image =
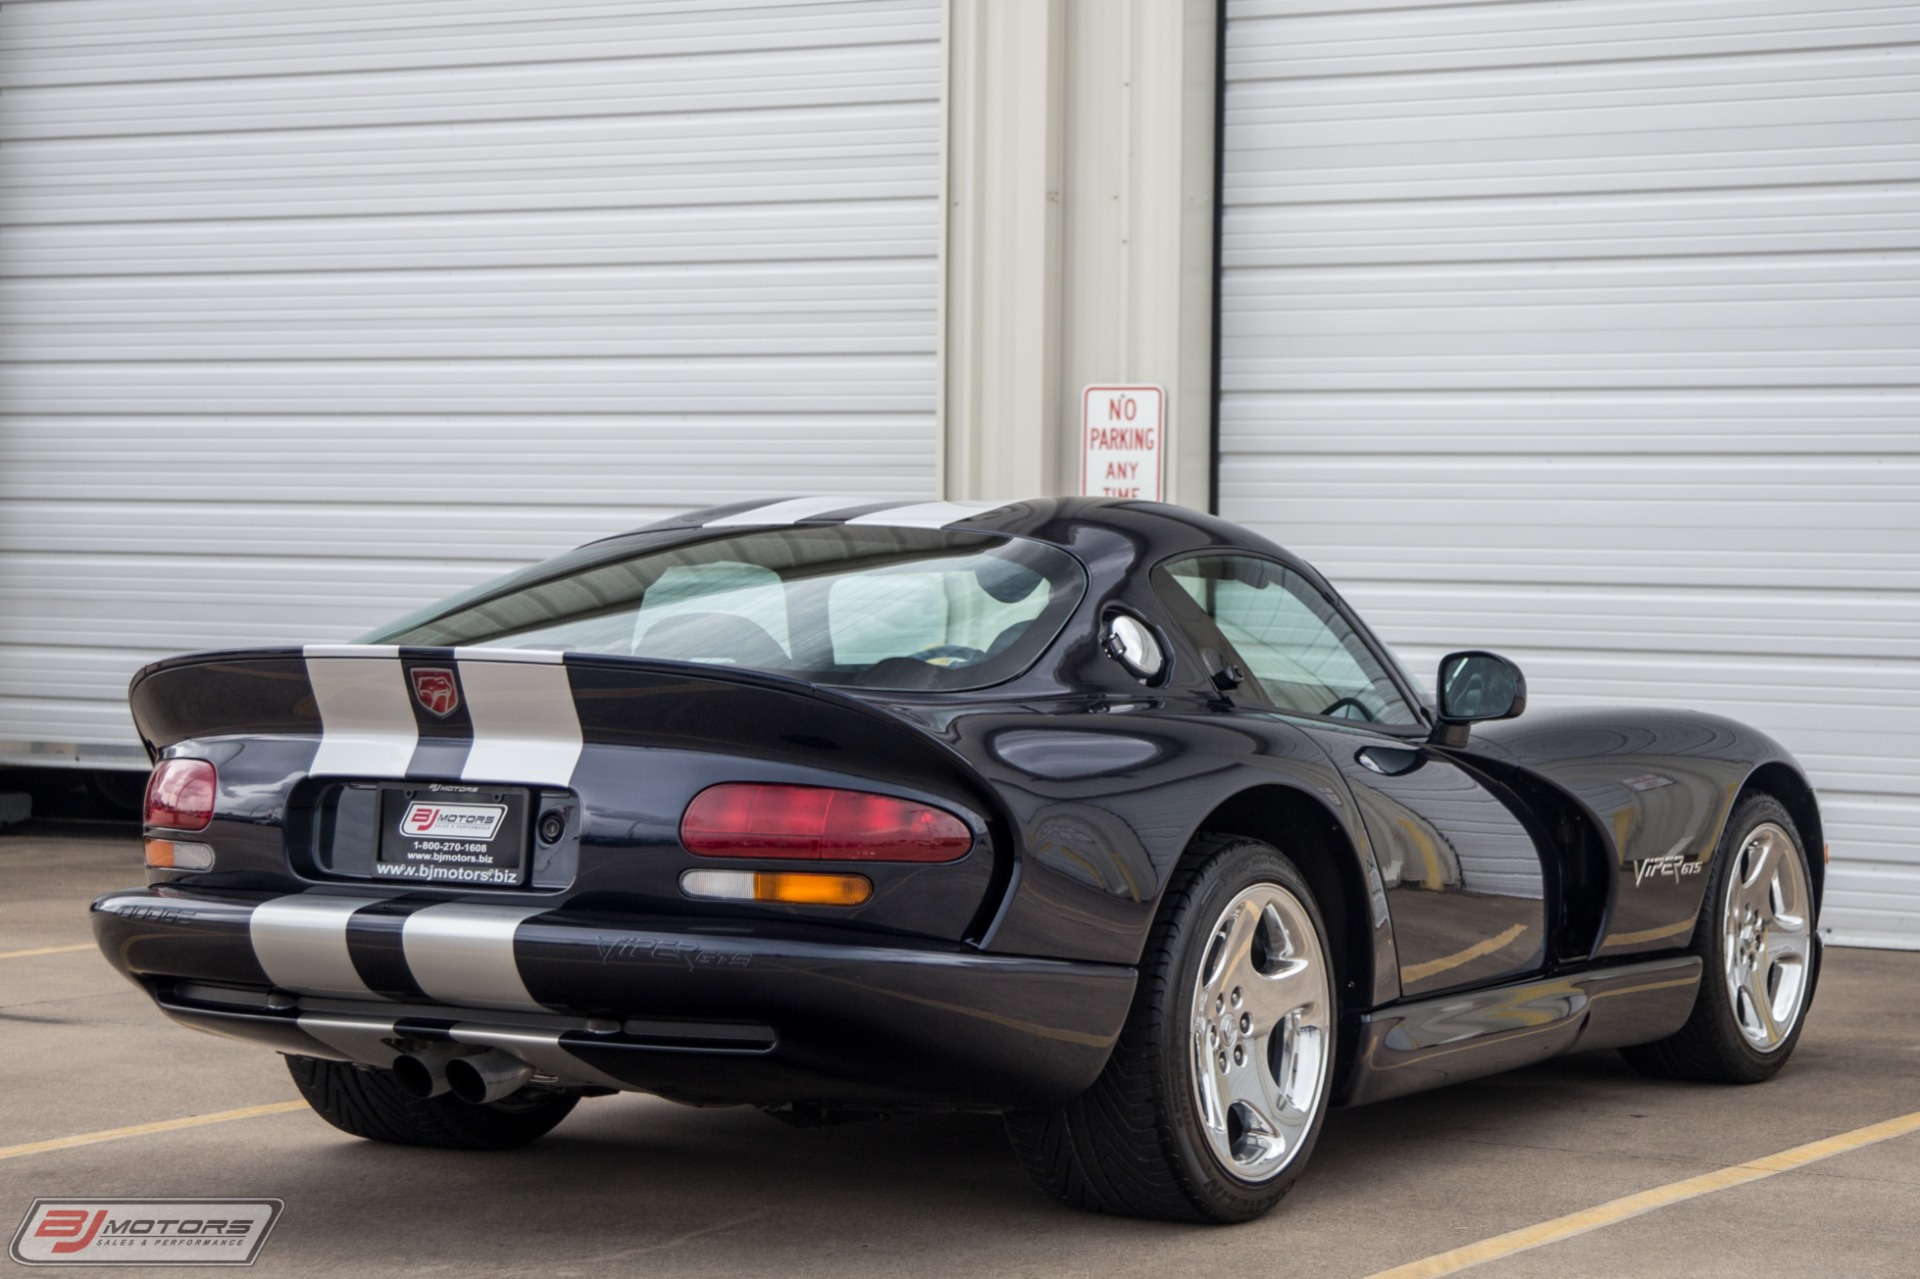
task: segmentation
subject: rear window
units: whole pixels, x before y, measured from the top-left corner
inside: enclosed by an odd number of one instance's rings
[[[584,564],[579,551],[510,579],[500,587],[459,598],[368,639],[372,642],[431,646],[531,647],[688,661],[769,671],[831,685],[900,690],[971,689],[998,683],[1026,671],[1057,635],[1085,591],[1085,574],[1075,559],[1059,549],[1023,539],[937,530],[855,526],[807,526],[732,533],[600,553]]]

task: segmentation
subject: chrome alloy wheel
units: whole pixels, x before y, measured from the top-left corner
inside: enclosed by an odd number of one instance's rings
[[[1736,1024],[1750,1045],[1761,1052],[1773,1052],[1790,1036],[1797,1022],[1807,993],[1812,941],[1811,899],[1806,868],[1789,833],[1779,825],[1768,821],[1753,828],[1729,872],[1723,923],[1724,972]]]
[[[1331,973],[1311,917],[1301,901],[1280,885],[1265,883],[1243,890],[1228,904],[1215,923],[1197,974],[1192,1003],[1192,1078],[1202,1124],[1211,1149],[1224,1166],[1246,1182],[1264,1182],[1278,1175],[1292,1161],[1315,1121],[1333,1051]]]

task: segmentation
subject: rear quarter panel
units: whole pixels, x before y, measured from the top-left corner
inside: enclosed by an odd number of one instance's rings
[[[1280,786],[1305,797],[1345,839],[1338,874],[1351,883],[1349,905],[1372,956],[1374,974],[1363,983],[1362,1002],[1374,1003],[1397,996],[1393,942],[1380,875],[1349,790],[1321,748],[1304,731],[1271,719],[1238,718],[1170,699],[1145,698],[1058,706],[1044,713],[982,710],[955,716],[944,730],[998,794],[1014,829],[1020,859],[1015,883],[984,944],[991,951],[1131,964],[1138,962],[1167,883],[1207,817],[1244,794]]]

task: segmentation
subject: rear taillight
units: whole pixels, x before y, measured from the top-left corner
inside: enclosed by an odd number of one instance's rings
[[[213,818],[217,778],[215,766],[208,761],[188,759],[163,760],[154,770],[147,786],[144,810],[144,824],[149,827],[187,831],[205,830]]]
[[[833,788],[775,784],[731,783],[711,787],[697,795],[681,818],[681,842],[694,854],[711,857],[912,862],[946,862],[965,856],[973,844],[972,832],[959,818],[943,810],[883,795]]]

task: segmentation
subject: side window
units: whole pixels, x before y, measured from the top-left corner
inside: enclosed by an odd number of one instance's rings
[[[1218,639],[1195,631],[1191,606],[1198,605],[1272,706],[1305,714],[1400,726],[1420,723],[1370,650],[1322,594],[1292,570],[1268,561],[1245,556],[1203,556],[1174,563],[1155,572],[1156,587],[1163,593],[1180,592],[1168,599],[1197,647],[1217,647]]]

